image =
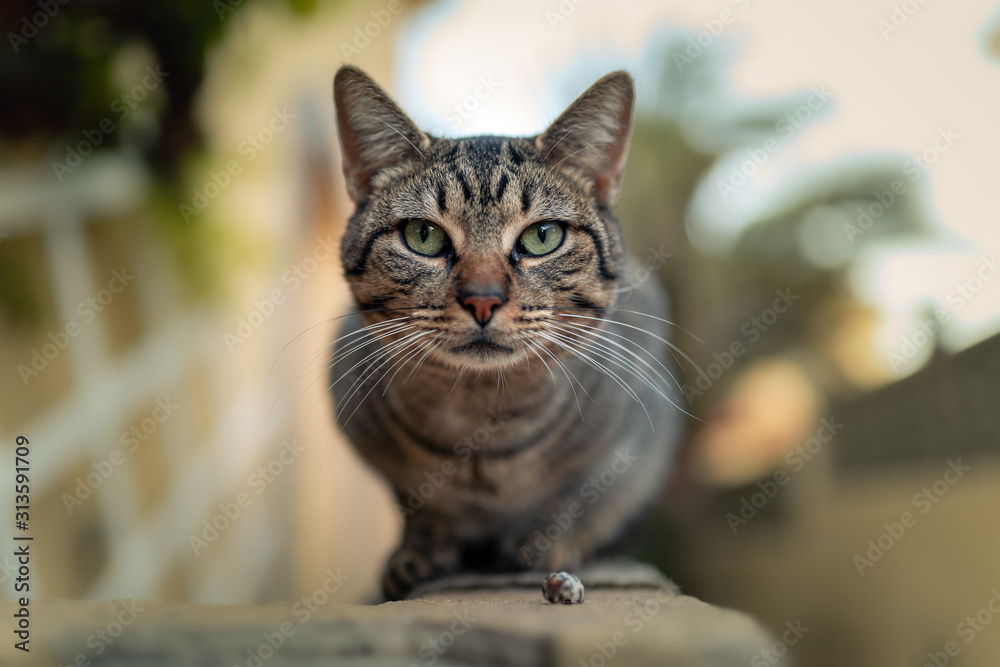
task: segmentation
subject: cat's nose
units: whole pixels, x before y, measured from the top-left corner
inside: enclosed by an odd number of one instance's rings
[[[459,300],[463,307],[469,310],[480,325],[484,327],[491,319],[494,311],[506,302],[499,294],[493,294],[465,293]]]

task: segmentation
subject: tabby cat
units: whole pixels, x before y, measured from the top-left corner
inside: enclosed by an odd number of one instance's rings
[[[384,568],[383,587],[387,599],[400,599],[421,582],[455,573],[570,569],[595,556],[611,553],[659,495],[682,424],[667,346],[668,301],[661,289],[626,256],[619,226],[609,210],[618,196],[631,128],[634,94],[632,78],[621,70],[605,76],[584,93],[541,135],[525,138],[480,136],[457,139],[436,138],[421,131],[362,70],[344,65],[334,79],[334,96],[347,190],[356,207],[341,242],[341,262],[357,306],[337,340],[332,376],[337,422],[364,458],[391,482],[404,523],[403,541]]]

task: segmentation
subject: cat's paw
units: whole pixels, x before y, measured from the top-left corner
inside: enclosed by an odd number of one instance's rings
[[[460,563],[457,549],[450,546],[435,546],[425,541],[408,541],[399,547],[388,560],[382,582],[384,596],[388,601],[400,600],[420,584],[458,571]]]

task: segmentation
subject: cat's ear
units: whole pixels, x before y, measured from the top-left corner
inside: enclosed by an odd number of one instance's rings
[[[549,164],[576,172],[592,182],[596,200],[599,204],[607,206],[613,205],[618,196],[626,158],[634,104],[634,87],[632,77],[624,71],[616,71],[601,78],[568,107],[536,141],[537,148]]]
[[[356,67],[345,65],[340,68],[334,79],[334,96],[339,138],[342,151],[344,172],[350,197],[357,204],[363,203],[369,196],[371,179],[384,168],[422,155],[421,150],[429,145],[429,139],[369,76]]]

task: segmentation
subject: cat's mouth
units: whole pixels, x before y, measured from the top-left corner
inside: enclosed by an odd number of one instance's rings
[[[515,350],[511,347],[499,344],[484,336],[479,337],[461,345],[453,347],[452,351],[457,354],[490,355],[502,354],[507,355],[513,354]]]
[[[459,366],[485,369],[505,366],[510,364],[517,355],[515,348],[498,342],[491,336],[485,333],[481,333],[459,345],[452,346],[448,349],[449,355],[453,360],[457,361]]]

